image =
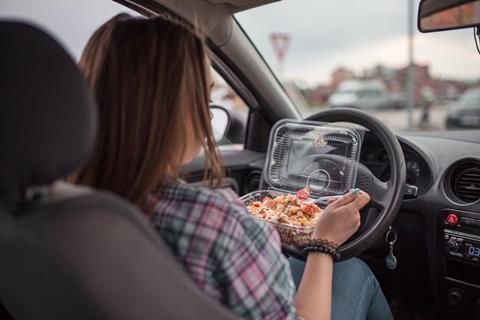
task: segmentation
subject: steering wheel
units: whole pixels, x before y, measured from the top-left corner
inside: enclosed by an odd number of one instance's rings
[[[359,162],[356,180],[356,186],[370,195],[371,201],[369,205],[361,211],[361,218],[362,226],[350,239],[339,248],[342,260],[357,256],[370,247],[383,236],[397,215],[403,198],[406,179],[405,159],[399,143],[394,133],[379,120],[363,111],[350,108],[338,108],[320,112],[309,117],[305,120],[324,122],[346,122],[361,125],[377,138],[386,150],[389,159],[390,179],[385,182],[378,180],[367,167]],[[288,255],[304,260],[307,259],[298,248],[284,245],[282,249]]]

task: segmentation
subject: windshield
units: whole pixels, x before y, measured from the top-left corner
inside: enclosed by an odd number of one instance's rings
[[[467,129],[480,129],[480,103],[477,96],[462,96],[465,92],[480,87],[480,68],[475,68],[480,61],[480,57],[476,50],[471,29],[436,33],[422,34],[417,31],[416,18],[419,1],[413,1],[411,21],[408,16],[408,1],[388,0],[381,1],[375,0],[349,1],[285,0],[237,14],[236,18],[284,86],[289,95],[295,95],[294,102],[304,117],[329,108],[350,107],[362,109],[379,118],[396,131]],[[452,111],[465,104],[479,110],[474,114],[470,113],[468,121],[461,118],[462,114]],[[412,56],[409,56],[409,20],[412,25]]]

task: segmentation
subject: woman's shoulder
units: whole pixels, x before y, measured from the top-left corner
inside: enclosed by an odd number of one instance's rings
[[[153,218],[154,223],[173,219],[177,223],[181,220],[188,221],[209,228],[220,229],[234,237],[240,234],[258,233],[259,229],[264,229],[265,232],[272,233],[267,225],[259,222],[248,213],[247,209],[238,196],[232,189],[211,189],[203,186],[187,184],[178,184],[164,189],[161,195],[157,197],[158,201],[155,207],[155,214]]]
[[[165,188],[161,193],[156,195],[157,201],[179,201],[183,202],[206,203],[212,205],[216,205],[224,207],[231,205],[244,207],[238,196],[231,188],[211,189],[201,185],[181,183],[172,185],[171,185]]]

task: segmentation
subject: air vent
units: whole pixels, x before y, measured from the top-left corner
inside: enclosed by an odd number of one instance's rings
[[[254,170],[256,171],[251,171],[246,177],[243,184],[244,188],[244,194],[246,194],[254,191],[259,190],[261,178],[262,178],[262,172],[258,170]]]
[[[451,179],[451,185],[452,191],[458,199],[468,203],[472,203],[478,201],[480,198],[480,162],[474,161],[466,161],[458,164],[452,172]]]

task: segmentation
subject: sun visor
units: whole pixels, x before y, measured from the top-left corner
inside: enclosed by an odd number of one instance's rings
[[[268,4],[279,1],[281,0],[207,0],[207,2],[209,2],[213,4],[224,4],[231,5],[233,10],[232,9],[232,13],[235,13],[243,11]]]
[[[209,38],[217,46],[221,46],[227,42],[231,35],[233,26],[233,22],[232,15],[236,13],[278,1],[280,0],[184,0],[180,1],[164,0],[155,0],[161,5],[167,8],[192,23],[209,37]]]

